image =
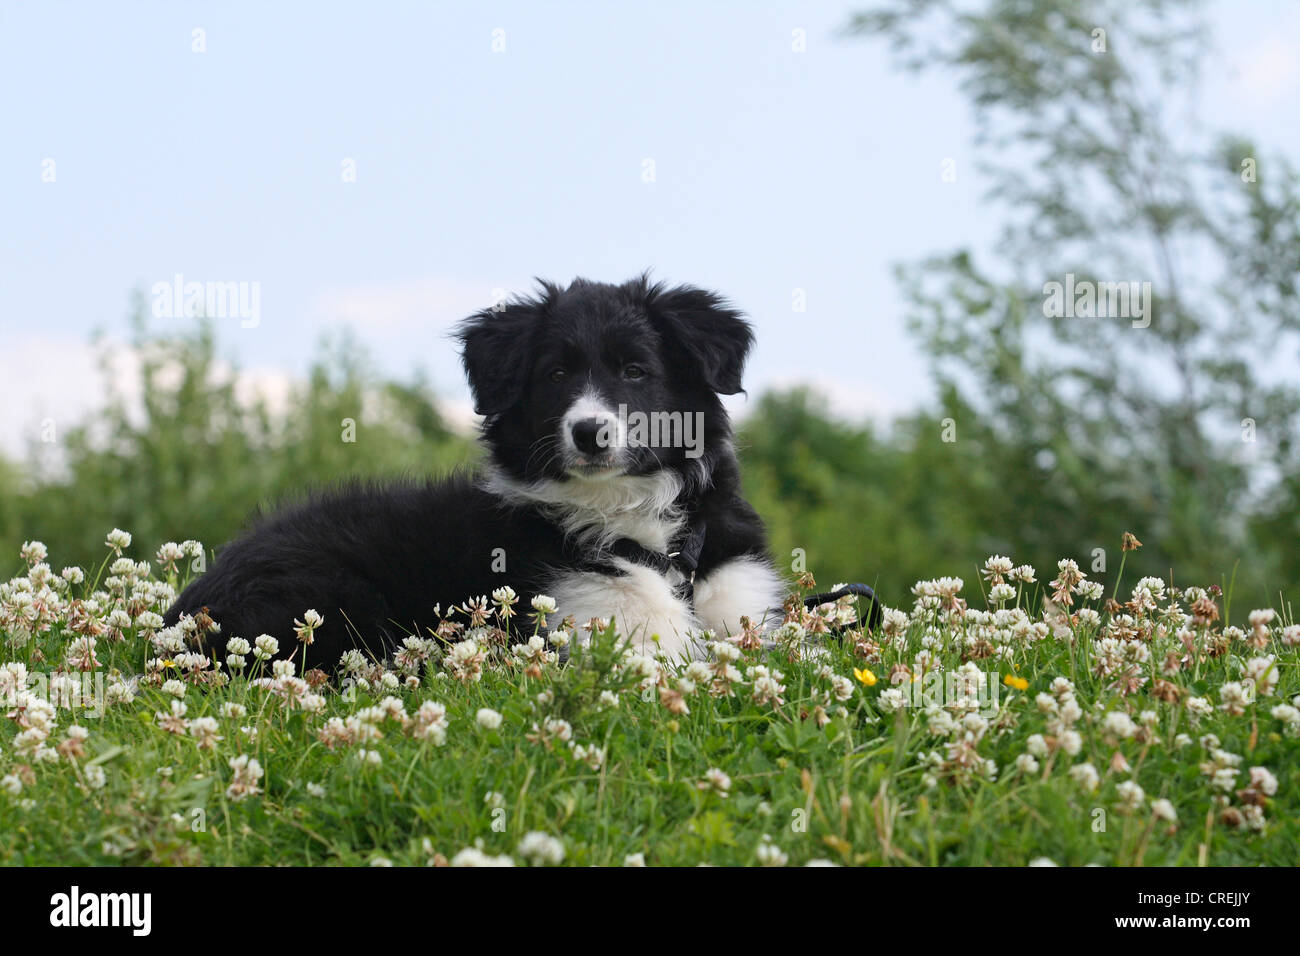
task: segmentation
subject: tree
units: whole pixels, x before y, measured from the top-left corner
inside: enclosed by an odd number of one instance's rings
[[[932,359],[948,415],[956,416],[963,441],[986,442],[985,459],[1002,467],[998,485],[1011,500],[1031,504],[1041,522],[1076,523],[1081,537],[1113,542],[1122,530],[1140,531],[1144,571],[1217,580],[1242,556],[1252,589],[1263,595],[1300,580],[1300,553],[1293,544],[1300,504],[1296,454],[1300,401],[1293,369],[1300,331],[1296,284],[1300,269],[1300,193],[1294,168],[1235,134],[1198,134],[1194,78],[1207,51],[1206,31],[1192,0],[984,0],[893,0],[851,18],[849,34],[886,40],[903,68],[951,70],[974,110],[990,207],[1005,219],[994,262],[978,262],[970,250],[958,250],[898,269],[914,330]],[[1141,284],[1125,310],[1117,283]],[[1143,315],[1143,288],[1152,290]]]

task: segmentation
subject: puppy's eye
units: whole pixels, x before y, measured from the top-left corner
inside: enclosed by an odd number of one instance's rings
[[[556,382],[563,382],[567,375],[566,369],[561,368],[556,368],[551,371],[549,376],[551,381]]]
[[[645,369],[638,365],[632,364],[627,366],[623,370],[623,376],[628,379],[635,380],[643,378],[646,374]]]

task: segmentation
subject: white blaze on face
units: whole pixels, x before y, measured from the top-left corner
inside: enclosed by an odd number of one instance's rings
[[[594,387],[588,387],[572,404],[561,421],[560,429],[565,450],[572,456],[582,457],[583,453],[576,446],[573,436],[573,428],[578,422],[591,419],[600,422],[599,438],[604,448],[615,453],[627,448],[627,430],[626,421],[620,418],[615,409],[611,408]]]

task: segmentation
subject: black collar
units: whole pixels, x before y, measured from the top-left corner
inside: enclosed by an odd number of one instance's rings
[[[693,602],[695,577],[707,532],[707,522],[701,510],[696,508],[686,511],[687,520],[680,532],[670,543],[668,553],[651,550],[629,537],[619,537],[607,548],[606,554],[653,569],[665,577],[675,568],[683,578],[675,587],[676,596],[688,603]],[[584,560],[583,565],[607,573],[623,573],[614,566],[598,557]]]

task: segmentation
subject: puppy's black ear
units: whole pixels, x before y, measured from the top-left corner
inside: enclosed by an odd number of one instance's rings
[[[715,293],[689,286],[681,286],[671,289],[655,286],[647,288],[647,305],[675,350],[694,366],[695,370],[714,392],[731,395],[742,391],[742,375],[746,359],[754,341],[752,328],[739,311],[730,308],[725,299]]]
[[[487,416],[499,414],[516,404],[522,396],[530,369],[532,335],[545,303],[534,300],[516,300],[503,304],[499,310],[489,309],[476,313],[461,323],[455,334],[462,344],[462,361],[474,400],[476,413]]]

